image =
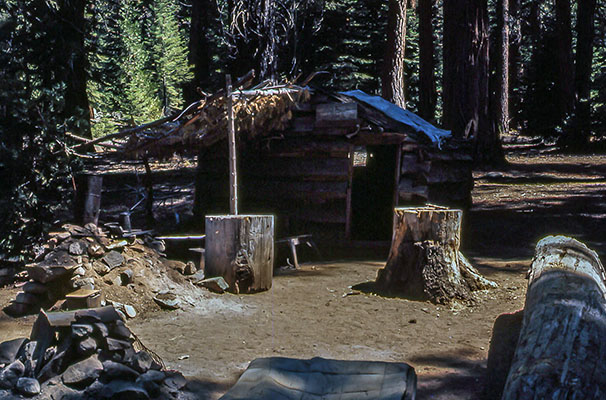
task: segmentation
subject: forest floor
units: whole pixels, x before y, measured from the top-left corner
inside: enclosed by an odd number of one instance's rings
[[[537,240],[549,234],[566,234],[584,241],[601,255],[606,253],[606,238],[601,227],[606,216],[606,156],[579,156],[528,153],[508,155],[509,167],[497,172],[476,172],[472,209],[465,213],[462,241],[463,252],[484,275],[498,283],[498,289],[477,293],[477,302],[446,307],[398,298],[386,298],[356,290],[356,285],[374,280],[377,270],[384,265],[385,257],[361,261],[306,262],[297,272],[285,272],[275,276],[271,290],[254,295],[208,294],[205,301],[195,307],[169,312],[142,313],[129,322],[129,326],[146,346],[162,357],[168,367],[178,369],[191,379],[190,387],[199,393],[201,398],[217,399],[231,387],[250,361],[258,357],[277,356],[304,358],[319,356],[330,358],[406,362],[414,367],[418,375],[418,399],[481,399],[485,382],[487,353],[494,321],[499,314],[518,310],[523,307],[527,282],[525,278]],[[29,334],[34,317],[14,319],[0,313],[0,341]],[[0,290],[0,306],[4,306],[18,290],[6,288]]]

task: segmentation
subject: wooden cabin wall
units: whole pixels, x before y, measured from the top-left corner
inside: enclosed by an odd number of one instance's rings
[[[272,214],[276,216],[276,237],[310,233],[326,239],[344,239],[347,220],[347,199],[351,173],[350,156],[351,145],[344,139],[309,136],[301,137],[295,135],[278,139],[264,140],[239,148],[238,170],[239,213]],[[227,144],[223,141],[200,153],[196,186],[196,199],[195,208],[198,219],[209,214],[226,214],[229,210],[229,180]]]
[[[311,234],[326,239],[344,239],[347,220],[347,200],[351,174],[350,157],[351,145],[345,140],[307,136],[303,137],[286,135],[284,138],[262,142],[256,149],[247,149],[242,168],[242,201],[245,206],[263,212],[273,212],[277,214],[284,235]]]
[[[398,188],[399,206],[414,205],[420,205],[428,203],[454,207],[468,208],[471,204],[471,192],[473,188],[472,165],[472,159],[470,151],[466,143],[445,144],[441,149],[429,146],[423,146],[411,141],[402,143],[401,174]]]

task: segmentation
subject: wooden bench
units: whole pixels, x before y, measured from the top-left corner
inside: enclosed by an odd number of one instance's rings
[[[292,236],[277,240],[276,244],[286,243],[289,247],[293,260],[294,267],[298,269],[299,267],[296,246],[301,244],[305,244],[313,249],[319,258],[321,258],[320,252],[312,238],[312,234],[305,234],[303,235]]]

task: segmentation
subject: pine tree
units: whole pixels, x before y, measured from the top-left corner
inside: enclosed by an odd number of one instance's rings
[[[183,103],[183,85],[194,77],[191,68],[188,64],[187,45],[183,34],[180,30],[177,18],[178,8],[177,3],[173,0],[157,0],[152,4],[153,21],[151,30],[154,67],[157,78],[160,100],[165,112],[181,107]]]

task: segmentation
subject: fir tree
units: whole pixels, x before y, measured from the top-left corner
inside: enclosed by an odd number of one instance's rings
[[[194,77],[188,64],[187,47],[184,36],[180,30],[177,17],[178,5],[174,0],[157,0],[152,4],[153,22],[151,32],[153,42],[152,53],[159,91],[158,95],[165,112],[171,109],[181,108],[183,102],[183,85]]]

